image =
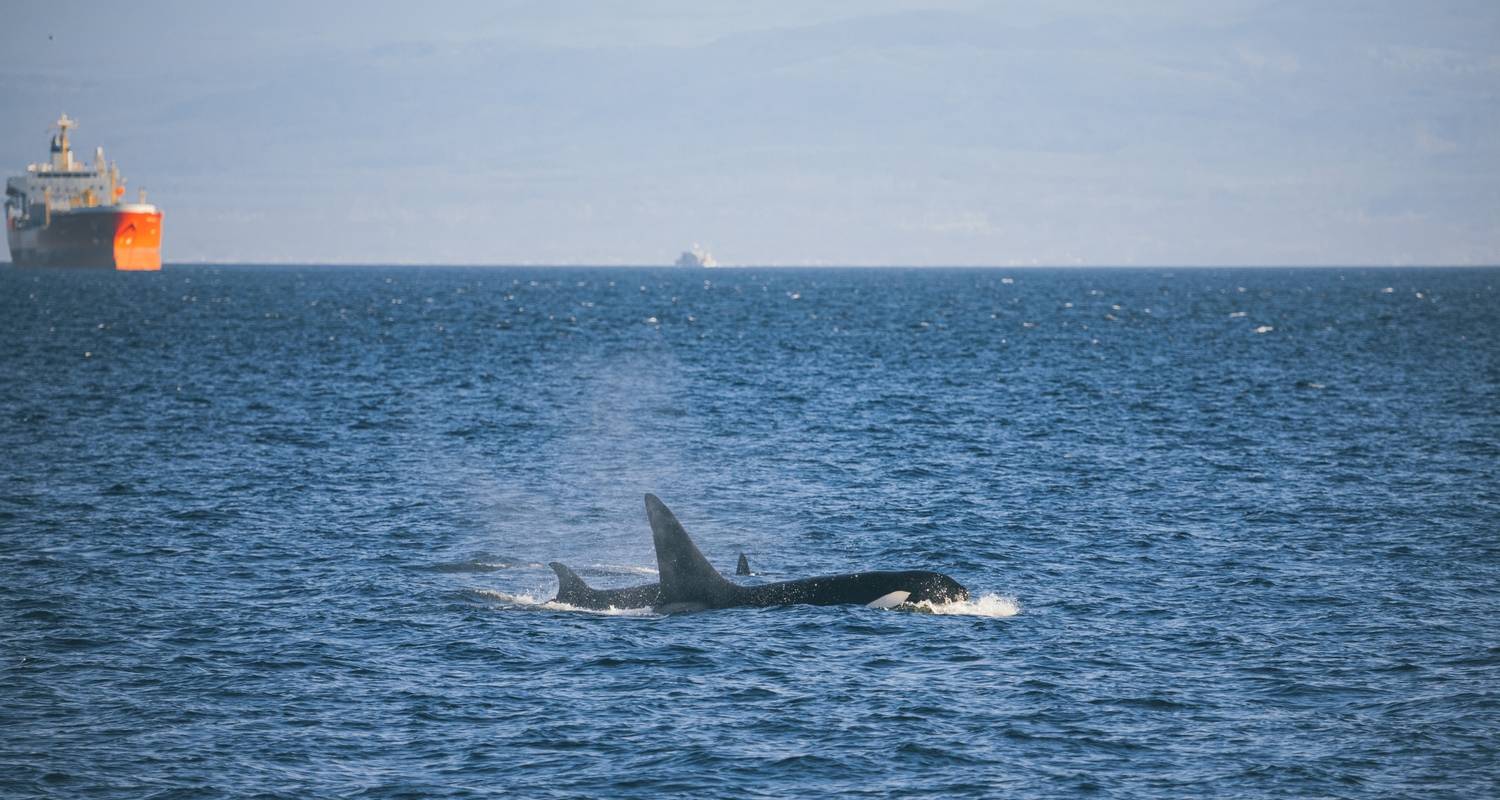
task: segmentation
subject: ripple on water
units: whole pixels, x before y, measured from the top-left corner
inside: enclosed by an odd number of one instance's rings
[[[699,272],[639,270],[173,268],[151,275],[0,270],[0,494],[1,796],[744,797],[1480,797],[1494,795],[1500,715],[1500,521],[1493,477],[1500,448],[1500,272],[1493,270],[1024,270],[718,270],[708,291]],[[903,610],[800,606],[660,616],[645,609],[594,612],[553,604],[555,559],[612,588],[656,580],[641,498],[648,490],[667,498],[714,565],[748,553],[760,581],[866,569],[936,569],[980,590],[966,602]]]

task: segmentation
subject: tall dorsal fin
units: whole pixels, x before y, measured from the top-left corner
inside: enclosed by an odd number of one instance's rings
[[[648,516],[652,530],[660,581],[659,605],[700,605],[705,608],[715,606],[736,587],[716,571],[698,549],[675,516],[655,495],[647,494],[645,498]]]
[[[740,552],[737,563],[736,570],[736,576],[748,576],[752,574],[746,555]]]
[[[585,583],[582,578],[566,566],[559,562],[550,562],[548,566],[552,569],[557,576],[559,583],[556,602],[572,605],[579,605],[578,601],[583,600],[593,593],[593,589]]]

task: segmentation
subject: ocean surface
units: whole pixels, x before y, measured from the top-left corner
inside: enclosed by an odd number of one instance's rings
[[[1478,798],[1500,796],[1500,269],[718,270],[170,266],[158,274],[0,270],[0,796],[53,798],[1346,797]],[[654,581],[654,558],[642,499],[661,495],[710,559],[728,573],[742,551],[762,581],[877,568],[942,570],[971,589],[971,601],[920,611],[802,606],[659,616],[647,610],[586,611],[555,605],[550,560],[567,562],[600,588]]]

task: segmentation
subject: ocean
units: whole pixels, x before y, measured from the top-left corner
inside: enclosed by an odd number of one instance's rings
[[[1500,269],[654,269],[169,266],[157,275],[0,269],[0,796],[49,798],[1370,797],[1476,798],[1500,792]],[[643,494],[659,494],[722,572],[745,552],[759,581],[876,569],[937,569],[969,587],[971,600],[925,610],[792,606],[667,615],[559,607],[548,561],[564,561],[601,588],[656,580]]]

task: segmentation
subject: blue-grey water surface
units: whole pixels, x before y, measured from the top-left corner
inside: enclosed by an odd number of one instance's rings
[[[332,797],[1480,797],[1500,794],[1500,270],[728,270],[169,267],[158,274],[0,271],[0,796],[63,798]],[[709,558],[728,571],[743,550],[763,581],[871,568],[940,569],[970,587],[974,601],[933,614],[845,607],[734,609],[682,615],[587,612],[554,606],[548,560],[567,561],[599,587],[654,581],[645,491],[669,503]]]

